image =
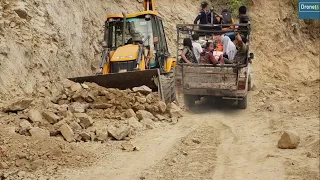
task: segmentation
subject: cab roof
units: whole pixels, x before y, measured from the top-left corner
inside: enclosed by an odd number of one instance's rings
[[[152,15],[160,17],[160,14],[154,11],[143,11],[138,13],[132,14],[126,14],[127,18],[133,18],[145,15]],[[124,18],[122,14],[108,14],[107,16],[107,20],[111,18]]]

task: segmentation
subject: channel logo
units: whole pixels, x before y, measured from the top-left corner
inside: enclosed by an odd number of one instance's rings
[[[299,18],[302,19],[320,19],[320,0],[300,0],[299,3]],[[315,2],[312,2],[313,1]]]

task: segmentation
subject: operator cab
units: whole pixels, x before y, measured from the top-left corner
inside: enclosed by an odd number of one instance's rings
[[[164,64],[169,55],[166,39],[164,32],[163,24],[161,18],[151,13],[145,12],[140,16],[132,15],[128,15],[126,19],[126,23],[125,28],[123,34],[123,30],[124,22],[123,24],[124,17],[112,18],[108,18],[105,25],[105,40],[107,43],[110,51],[117,51],[123,48],[121,47],[126,47],[125,51],[126,51],[135,45],[142,44],[149,52],[151,58],[149,62],[149,68],[158,68],[163,67]],[[133,63],[127,71],[133,71],[134,62],[128,62]],[[131,56],[133,57],[132,61],[134,61],[136,56]],[[123,35],[125,43],[123,46]],[[131,60],[127,58],[126,61]],[[129,57],[128,53],[126,57]],[[122,53],[126,54],[125,52]]]

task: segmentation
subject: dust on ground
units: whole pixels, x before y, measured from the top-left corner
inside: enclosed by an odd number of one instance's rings
[[[85,126],[92,121],[89,117],[68,118],[79,112],[68,113],[71,103],[88,103],[90,107],[77,104],[73,109],[77,111],[86,109],[85,113],[93,120],[96,126],[106,128],[110,126],[118,128],[129,123],[125,111],[131,107],[135,114],[142,107],[156,117],[154,105],[148,108],[138,103],[133,109],[134,103],[123,109],[114,110],[110,106],[111,99],[102,95],[106,102],[93,103],[84,87],[74,86],[80,90],[77,97],[67,93],[61,94],[61,88],[51,85],[65,77],[92,74],[99,62],[103,20],[108,12],[121,12],[122,8],[129,12],[140,10],[142,5],[134,1],[98,1],[91,3],[85,1],[71,2],[62,1],[56,2],[44,2],[36,0],[26,2],[17,1],[0,1],[0,42],[0,88],[1,106],[5,106],[16,95],[33,97],[33,105],[40,112],[48,110],[61,118],[67,118],[65,123],[69,125],[76,121],[82,130],[89,130],[80,136],[64,137],[59,130],[53,128],[51,123],[42,125],[34,122],[28,117],[29,107],[21,111],[0,114],[0,154],[1,178],[12,179],[80,179],[207,179],[267,179],[271,177],[279,179],[319,179],[319,39],[314,38],[314,34],[309,35],[310,26],[304,21],[298,20],[291,1],[250,1],[250,14],[253,26],[252,40],[251,45],[256,57],[253,64],[255,89],[249,94],[249,110],[239,111],[228,106],[214,105],[208,102],[198,105],[198,111],[188,113],[178,122],[170,119],[170,115],[157,116],[153,121],[144,121],[143,129],[131,134],[124,128],[126,137],[118,136],[126,140],[114,141],[115,137]],[[176,23],[191,23],[190,17],[196,16],[199,2],[171,1],[164,0],[157,3],[157,7],[164,18],[170,48],[174,49]],[[283,132],[289,130],[296,131],[301,141],[296,149],[278,149],[277,144]],[[30,130],[35,127],[43,129],[37,132],[49,138],[45,139],[31,137]],[[135,101],[145,101],[145,95],[134,94]],[[129,142],[129,153],[123,150],[123,142]],[[52,114],[49,119],[53,121],[62,121]],[[134,126],[141,127],[140,122],[133,121]],[[68,105],[67,111],[63,111],[64,104]],[[124,90],[124,94],[131,93]],[[81,127],[80,118],[83,122]],[[111,92],[115,90],[105,90]]]

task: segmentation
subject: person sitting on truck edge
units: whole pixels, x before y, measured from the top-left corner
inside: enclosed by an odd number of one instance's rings
[[[205,50],[201,53],[200,58],[200,63],[203,64],[211,64],[215,65],[218,64],[218,59],[215,58],[213,54],[214,48],[215,48],[213,42],[207,42]]]
[[[193,52],[193,48],[191,39],[189,38],[185,38],[183,41],[183,45],[184,47],[181,54],[181,58],[180,63],[186,63],[188,64],[197,63],[196,57],[195,56]]]
[[[248,15],[247,14],[247,10],[246,6],[241,6],[239,9],[239,23],[242,24],[246,24],[250,23],[250,19]],[[242,35],[243,34],[246,38],[248,34],[249,33],[244,31],[248,30],[248,28],[243,26],[239,26],[238,29]]]
[[[236,61],[234,61],[237,51],[237,49],[234,43],[232,42],[228,36],[222,36],[223,50],[224,55],[225,59],[225,63],[228,64],[232,64]]]
[[[245,63],[247,56],[247,46],[246,44],[247,40],[245,36],[241,34],[238,33],[236,37],[236,41],[235,39],[234,43],[237,49],[237,52],[235,56],[235,62],[240,63],[240,64]]]
[[[235,22],[233,18],[232,19],[232,14],[229,10],[225,9],[224,9],[221,14],[221,24],[235,24]],[[234,26],[222,26],[222,30],[233,29],[234,29]]]
[[[242,23],[248,23],[250,20],[249,16],[247,14],[247,10],[246,6],[241,6],[239,9],[239,21],[240,25]]]
[[[198,63],[200,59],[200,53],[202,53],[202,48],[199,42],[199,35],[197,34],[193,34],[192,37],[192,41],[193,51],[195,56],[197,60]]]
[[[238,51],[238,52],[243,53],[245,53],[247,49],[246,43],[247,41],[246,37],[243,35],[238,33],[236,36],[236,38],[234,42],[235,45]]]

